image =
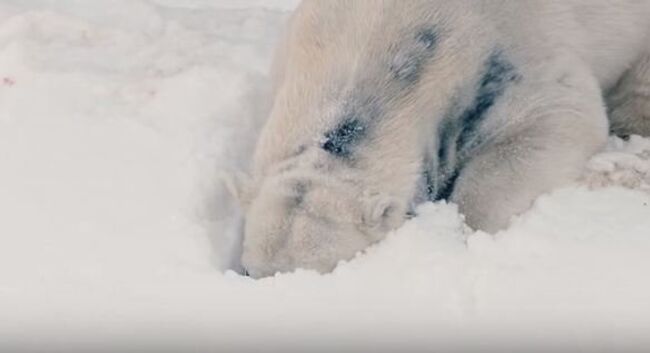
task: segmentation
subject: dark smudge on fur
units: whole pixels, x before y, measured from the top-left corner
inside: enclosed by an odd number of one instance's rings
[[[321,146],[324,150],[335,156],[342,157],[350,157],[353,148],[366,133],[366,127],[359,119],[346,119],[336,127],[325,134],[325,140]]]
[[[489,112],[511,84],[521,79],[514,66],[506,59],[500,51],[495,51],[486,62],[484,73],[477,85],[475,98],[470,106],[458,116],[451,116],[444,119],[439,127],[438,138],[438,159],[436,177],[432,177],[430,172],[426,172],[425,177],[429,184],[427,191],[430,200],[436,201],[449,198],[453,192],[457,181],[468,159],[483,142],[480,133],[481,127]]]
[[[408,44],[410,46],[398,53],[392,61],[390,69],[395,79],[410,85],[414,84],[419,81],[425,64],[433,55],[438,42],[438,34],[434,28],[427,28],[418,32],[415,36],[415,41]]]

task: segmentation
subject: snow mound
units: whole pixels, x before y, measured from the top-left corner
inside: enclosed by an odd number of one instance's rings
[[[576,347],[586,350],[638,349],[650,343],[645,334],[650,322],[650,140],[634,136],[628,141],[612,138],[609,148],[591,161],[580,183],[539,198],[532,210],[514,220],[512,227],[494,236],[470,230],[453,204],[422,204],[417,216],[387,238],[327,276],[305,271],[254,281],[228,269],[237,269],[239,213],[218,178],[220,171],[247,166],[256,136],[268,109],[268,71],[272,49],[294,0],[267,0],[5,0],[0,3],[0,322],[0,351],[115,351],[119,349],[156,351],[229,350],[262,347],[395,350],[480,349],[495,347],[550,349]]]
[[[608,150],[593,158],[589,164],[582,180],[585,184],[593,188],[603,187],[615,185],[643,191],[650,192],[650,140],[642,138],[638,136],[631,136],[629,143],[619,139],[612,139],[609,146]]]

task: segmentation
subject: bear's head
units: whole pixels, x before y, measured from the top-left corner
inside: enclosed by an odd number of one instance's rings
[[[301,172],[269,177],[258,183],[241,178],[235,183],[231,183],[231,190],[239,199],[245,212],[245,217],[242,264],[251,277],[258,278],[273,275],[278,272],[288,272],[299,268],[314,270],[323,273],[332,271],[341,260],[350,260],[359,252],[384,238],[389,231],[399,225],[405,216],[401,206],[391,197],[361,190],[355,182],[312,173]]]

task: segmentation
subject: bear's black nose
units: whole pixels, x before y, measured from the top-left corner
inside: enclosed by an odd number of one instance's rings
[[[247,277],[250,277],[250,274],[247,269],[243,269],[243,275]]]

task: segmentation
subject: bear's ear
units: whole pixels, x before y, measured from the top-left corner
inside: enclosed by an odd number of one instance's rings
[[[246,210],[252,201],[253,195],[252,178],[247,174],[241,171],[233,171],[229,172],[224,172],[219,176],[228,191],[233,198],[238,201],[239,204],[242,209]]]
[[[395,198],[387,195],[375,195],[366,198],[364,207],[365,207],[363,215],[363,221],[366,226],[373,227],[378,227],[384,229],[389,229],[393,227],[399,215],[399,204]]]

